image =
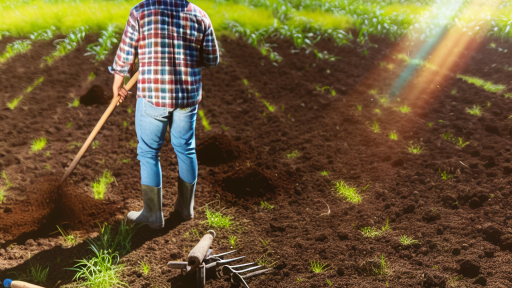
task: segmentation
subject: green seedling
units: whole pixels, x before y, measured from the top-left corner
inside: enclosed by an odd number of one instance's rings
[[[66,233],[62,228],[57,225],[57,227],[59,231],[63,237],[65,242],[69,245],[71,246],[75,246],[77,242],[77,238],[74,235]]]
[[[453,95],[457,94],[457,89],[456,88],[452,90],[451,93]]]
[[[128,124],[127,121],[123,121],[123,127],[126,128],[127,128]]]
[[[370,184],[367,185],[360,190],[364,191],[370,187]]]
[[[50,157],[51,155],[50,151],[47,151],[45,155],[46,157]]]
[[[427,124],[430,129],[433,125],[433,122],[430,122],[428,123]]]
[[[12,185],[13,184],[9,181],[5,171],[3,171],[2,173],[2,177],[5,181],[6,183],[6,188],[10,188]]]
[[[205,131],[207,131],[211,129],[211,128],[207,119],[205,116],[204,112],[205,111],[201,110],[200,109],[198,113],[201,119],[201,121],[204,127]]]
[[[399,240],[401,244],[405,246],[419,243],[419,241],[415,240],[411,237],[409,237],[405,235],[401,235]]]
[[[325,170],[321,172],[321,175],[324,176],[328,176],[329,174],[329,172]]]
[[[128,144],[130,148],[136,149],[138,146],[138,142],[134,141],[135,140],[130,140],[130,142]]]
[[[68,122],[70,123],[67,123],[66,127],[69,128],[72,126],[72,122]]]
[[[327,284],[330,286],[332,286],[333,285],[331,281],[328,279],[326,279]]]
[[[452,176],[454,175],[449,174],[445,171],[441,172],[440,168],[439,171],[439,172],[443,180],[448,180],[454,177]]]
[[[268,252],[264,254],[257,259],[256,262],[259,265],[268,268],[274,267],[276,263],[277,265],[277,261],[273,262],[272,261],[267,255]]]
[[[382,235],[383,232],[380,230],[374,227],[364,227],[362,228],[361,229],[361,233],[362,233],[364,237],[371,238],[377,237]]]
[[[272,210],[275,207],[266,202],[262,201],[261,200],[260,205],[262,209]]]
[[[299,156],[299,154],[300,154],[298,150],[295,150],[290,153],[286,154],[287,158],[289,159],[293,159]]]
[[[274,106],[273,106],[265,100],[263,98],[262,101],[266,106],[270,112],[274,112],[275,108]]]
[[[19,103],[22,100],[23,96],[19,96],[17,97],[10,102],[7,103],[7,107],[12,110],[16,108],[16,107]]]
[[[458,143],[457,141],[456,143],[459,148],[463,148],[469,144],[470,144],[470,141],[465,142],[465,140],[461,137],[456,138],[458,139]]]
[[[357,188],[348,186],[343,180],[339,180],[341,181],[335,182],[335,193],[342,197],[346,200],[352,203],[360,203],[361,201],[361,196],[357,190]]]
[[[499,84],[495,84],[489,81],[486,81],[482,79],[475,77],[461,75],[457,75],[457,78],[460,78],[471,84],[473,84],[477,86],[478,87],[490,92],[497,93],[501,91],[507,87],[504,85]]]
[[[208,223],[209,228],[210,227],[217,228],[228,228],[233,224],[231,220],[232,218],[231,216],[225,215],[224,215],[220,212],[215,212],[207,208],[206,211],[207,220],[202,222],[203,223]]]
[[[4,62],[18,54],[22,54],[27,52],[31,48],[32,42],[29,40],[17,40],[12,43],[7,44],[6,48],[4,53],[0,55],[0,64],[4,63]]]
[[[238,239],[237,241],[237,236],[231,236],[229,239],[229,243],[231,244],[231,248],[233,249],[237,249],[237,245]]]
[[[384,255],[383,253],[379,259],[380,265],[381,266],[377,268],[373,268],[373,275],[378,276],[385,276],[390,274],[389,265],[387,259],[386,260]]]
[[[378,91],[379,90],[374,89],[372,90],[371,91],[370,89],[369,94],[376,95],[377,95]]]
[[[260,238],[259,240],[260,240],[263,245],[263,246],[267,246],[269,243],[269,241],[266,241]]]
[[[150,270],[150,264],[144,261],[141,261],[139,262],[141,266],[141,272],[145,275],[147,276]]]
[[[438,120],[439,123],[448,124],[450,124],[446,121],[442,120]]]
[[[37,80],[30,86],[25,90],[25,93],[29,93],[33,90],[41,83],[44,81],[44,77],[41,77]]]
[[[109,184],[113,182],[114,181],[114,177],[113,177],[111,172],[105,169],[102,175],[102,176],[97,178],[91,185],[94,195],[95,199],[99,199],[102,200],[107,189]]]
[[[131,161],[131,159],[126,157],[127,156],[122,156],[121,158],[121,162],[124,163],[130,163]]]
[[[47,143],[47,139],[43,137],[41,138],[40,138],[33,140],[31,147],[31,151],[33,152],[37,152],[41,150],[45,147]]]
[[[389,138],[392,140],[398,140],[398,137],[395,131],[389,133]]]
[[[384,232],[384,233],[392,230],[389,224],[389,219],[386,219],[386,223],[385,226],[382,227],[382,232]]]
[[[49,267],[45,268],[47,269],[43,269],[43,267],[38,264],[36,266],[32,266],[28,269],[27,273],[29,277],[34,283],[42,285],[45,284],[47,277],[49,269]]]
[[[83,286],[92,288],[99,287],[123,287],[128,285],[120,280],[120,278],[124,265],[119,263],[120,257],[118,253],[107,250],[101,249],[94,244],[96,243],[91,243],[91,248],[94,252],[94,256],[88,259],[84,259],[79,261],[80,262],[71,269],[79,272],[73,278]]]
[[[221,129],[224,131],[227,131],[229,128],[224,125],[221,125]]]
[[[438,266],[437,265],[433,265],[432,269],[436,270],[437,268],[438,270]]]
[[[52,25],[51,29],[46,29],[34,32],[28,36],[33,40],[49,40],[53,38],[55,30],[57,30]],[[0,38],[1,40],[1,36]]]
[[[452,136],[449,132],[447,132],[443,134],[442,135],[445,140],[449,140],[453,137]]]
[[[378,123],[379,122],[375,121],[374,122],[371,127],[371,128],[374,133],[378,133],[380,132],[380,128]]]
[[[466,111],[470,114],[476,116],[481,116],[481,110],[482,110],[481,106],[478,105],[474,105],[473,108],[466,108]]]
[[[301,282],[303,280],[301,278],[297,278],[296,280],[297,282]]]
[[[323,263],[319,261],[310,261],[311,269],[314,273],[321,273],[327,271],[328,269],[329,264],[327,263]]]
[[[360,112],[362,111],[362,105],[356,104],[356,107],[359,113]]]
[[[494,43],[490,43],[489,47],[490,45],[490,48],[496,48],[496,44]]]
[[[50,170],[50,165],[48,164],[46,164],[42,167],[46,170]]]
[[[93,73],[95,72],[91,72],[88,78],[88,82],[89,82],[93,81],[96,77],[97,76]]]
[[[375,109],[374,112],[379,115],[381,114],[381,113],[380,109]]]
[[[56,50],[49,56],[45,57],[45,59],[48,65],[51,65],[56,59],[61,57],[67,54],[76,48],[81,42],[85,36],[86,27],[80,27],[75,30],[71,32],[65,39],[59,39],[53,42],[56,46]]]
[[[422,147],[418,144],[413,144],[411,143],[409,147],[407,147],[409,152],[415,154],[420,154],[423,150],[424,152],[424,148]]]
[[[115,44],[118,43],[117,36],[115,32],[117,31],[116,25],[109,25],[105,31],[101,31],[101,36],[99,39],[99,43],[94,43],[87,46],[88,53],[84,54],[84,56],[89,55],[94,55],[95,59],[93,59],[97,62],[105,59],[106,56]]]
[[[130,115],[133,111],[133,107],[131,106],[127,108],[128,115],[129,113]]]
[[[508,98],[512,97],[512,93],[508,93],[504,94],[505,99],[506,98]]]
[[[93,150],[94,149],[95,149],[99,147],[99,141],[95,140],[94,140],[91,145]]]
[[[67,145],[68,149],[72,149],[76,147],[81,147],[82,145],[82,143],[78,142],[74,142],[70,143]]]
[[[77,98],[71,103],[68,103],[68,107],[78,107],[80,104],[80,100],[81,99]]]
[[[455,276],[449,279],[448,280],[447,282],[448,286],[453,287],[458,287],[459,285],[459,281],[463,280],[463,276],[461,275],[457,275],[459,276]]]
[[[248,86],[249,84],[247,79],[242,79],[245,86]]]
[[[405,114],[405,113],[409,113],[411,110],[411,108],[406,105],[403,105],[397,108],[394,108],[394,110],[397,110]]]
[[[195,238],[201,238],[199,234],[199,232],[196,228],[192,228],[191,230],[185,233],[185,237],[191,237],[192,234]]]

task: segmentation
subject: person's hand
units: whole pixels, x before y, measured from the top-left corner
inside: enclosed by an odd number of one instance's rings
[[[123,80],[123,76],[116,74],[115,73],[115,77],[113,85],[113,97],[119,97],[119,102],[118,100],[117,106],[124,101],[125,97],[129,94],[131,94],[124,88],[126,87],[121,87],[122,85]]]

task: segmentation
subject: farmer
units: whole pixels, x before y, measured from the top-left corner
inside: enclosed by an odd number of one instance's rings
[[[198,104],[202,97],[201,67],[216,67],[219,62],[218,47],[211,21],[206,13],[197,6],[184,0],[144,0],[131,9],[128,21],[111,70],[115,75],[113,86],[114,95],[118,94],[122,103],[128,93],[122,86],[123,77],[127,75],[136,58],[138,57],[140,75],[138,79],[135,124],[138,141],[137,153],[141,168],[141,186],[143,202],[143,208],[140,212],[132,211],[126,216],[129,220],[139,223],[146,223],[152,228],[158,229],[164,227],[164,220],[162,208],[162,175],[159,157],[168,125],[170,128],[171,143],[177,156],[179,171],[177,182],[178,193],[175,209],[185,222],[193,217],[194,195],[197,181],[198,169],[195,147],[195,127]]]

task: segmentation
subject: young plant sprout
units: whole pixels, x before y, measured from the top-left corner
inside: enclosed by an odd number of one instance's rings
[[[361,233],[362,233],[364,237],[371,238],[372,238],[383,235],[382,234],[382,231],[377,229],[378,228],[372,227],[365,227],[361,228]]]
[[[114,44],[118,43],[117,36],[115,32],[117,31],[116,25],[109,25],[105,31],[101,31],[101,36],[99,39],[99,43],[94,43],[87,46],[88,53],[84,54],[84,56],[89,55],[94,55],[96,62],[104,60],[106,56],[112,48]]]
[[[141,272],[145,275],[147,276],[150,270],[150,264],[144,261],[140,261],[142,262],[139,262],[141,266]]]
[[[392,140],[398,140],[398,137],[395,131],[391,131],[393,132],[390,132],[388,137]]]
[[[130,115],[133,111],[133,107],[131,106],[127,108],[128,115],[129,113]]]
[[[203,223],[208,223],[209,228],[210,227],[217,228],[228,228],[233,224],[231,220],[232,218],[231,216],[225,215],[219,212],[215,212],[207,208],[206,211],[207,220],[202,222]]]
[[[394,109],[399,111],[405,114],[405,113],[409,113],[411,110],[411,108],[406,105],[403,105],[397,108],[394,108]]]
[[[93,149],[95,149],[99,147],[99,141],[95,140],[94,140],[91,145]]]
[[[328,279],[326,279],[327,284],[330,286],[332,286],[333,285],[331,281]]]
[[[360,203],[361,201],[361,196],[357,190],[357,188],[348,186],[343,180],[339,180],[341,181],[335,182],[335,193],[342,197],[346,200],[352,203]]]
[[[425,149],[422,147],[418,144],[414,144],[410,143],[412,144],[408,147],[407,147],[409,152],[415,154],[419,154]]]
[[[205,115],[203,110],[202,109],[198,111],[198,113],[201,119],[201,121],[204,127],[205,131],[207,131],[211,129],[211,128],[207,119]]]
[[[0,64],[4,63],[4,62],[18,54],[22,54],[26,52],[31,48],[32,42],[29,40],[17,40],[12,43],[7,44],[6,48],[4,53],[0,55]]]
[[[31,147],[32,152],[37,152],[41,150],[45,147],[47,143],[47,139],[43,137],[41,138],[40,138],[33,140]]]
[[[259,240],[260,240],[263,245],[263,246],[267,246],[269,243],[269,241],[266,241],[260,238]]]
[[[271,210],[275,207],[266,202],[262,201],[259,203],[261,204],[261,208],[264,209]]]
[[[469,83],[476,85],[478,87],[490,92],[497,93],[506,88],[506,86],[504,85],[499,84],[495,84],[489,81],[486,81],[482,79],[475,77],[461,75],[457,75],[457,78],[460,78],[464,80]]]
[[[457,141],[456,143],[459,148],[463,148],[469,144],[470,144],[470,141],[465,142],[465,140],[461,137],[456,138],[458,139],[458,143]]]
[[[74,235],[66,233],[62,228],[57,225],[57,227],[59,231],[63,237],[65,242],[69,245],[71,246],[75,246],[77,241],[76,237]]]
[[[362,105],[356,104],[356,107],[359,112],[363,111],[362,110]]]
[[[378,133],[380,132],[380,128],[378,123],[379,122],[375,121],[374,122],[372,125],[371,129],[372,129],[374,133]]]
[[[15,98],[12,101],[7,103],[7,107],[12,110],[16,108],[16,107],[19,103],[22,100],[23,96],[19,96]]]
[[[270,112],[274,112],[275,108],[274,106],[273,106],[265,100],[263,98],[262,101],[266,106]]]
[[[379,259],[380,265],[381,266],[377,268],[373,268],[373,275],[378,276],[383,276],[388,275],[391,273],[389,269],[389,265],[387,259],[385,259],[384,254],[382,254]]]
[[[476,116],[481,116],[481,110],[482,110],[481,106],[477,105],[474,105],[473,108],[469,109],[471,108],[466,108],[466,111],[470,114]]]
[[[34,283],[42,285],[46,282],[47,276],[49,270],[49,266],[45,269],[41,266],[38,263],[34,266],[31,265],[28,271],[29,278],[34,282]]]
[[[93,73],[95,72],[91,72],[91,73],[88,78],[88,82],[89,82],[93,81],[96,77],[97,76]]]
[[[328,270],[328,263],[323,263],[319,261],[310,261],[311,269],[314,273],[320,273],[324,272]]]
[[[329,174],[329,172],[325,170],[324,169],[321,173],[322,176],[328,176]]]
[[[229,239],[229,243],[231,244],[231,248],[234,249],[238,248],[237,247],[237,245],[238,239],[237,241],[237,236],[231,236]]]
[[[429,126],[430,129],[433,125],[433,122],[430,122],[426,124]]]
[[[416,240],[415,240],[411,237],[409,237],[405,235],[401,235],[399,240],[401,244],[405,246],[415,244],[420,242]]]
[[[61,57],[67,54],[76,48],[81,42],[85,36],[86,27],[80,27],[70,33],[65,39],[59,39],[53,42],[56,46],[56,50],[49,56],[45,57],[48,65],[51,65],[56,59]]]
[[[447,132],[442,135],[445,140],[450,140],[452,136],[449,132]]]
[[[94,198],[102,200],[107,189],[108,185],[114,181],[114,177],[113,177],[111,172],[105,169],[101,177],[97,178],[91,185],[94,194]]]
[[[454,175],[449,174],[445,171],[441,172],[440,168],[439,171],[439,172],[443,180],[448,180],[454,177],[452,176]]]
[[[286,154],[287,158],[289,159],[293,159],[299,156],[299,154],[300,154],[298,150],[295,150],[290,153]]]

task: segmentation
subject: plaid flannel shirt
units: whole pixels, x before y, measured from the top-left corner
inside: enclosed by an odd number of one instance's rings
[[[139,73],[137,93],[137,98],[143,98],[157,107],[164,107],[172,109],[192,107],[200,102],[202,94],[201,67],[217,67],[219,60],[217,43],[211,22],[207,14],[197,6],[184,0],[145,0],[136,5],[132,9],[112,67],[111,72],[123,76],[127,76],[130,67],[138,56],[139,62]]]

